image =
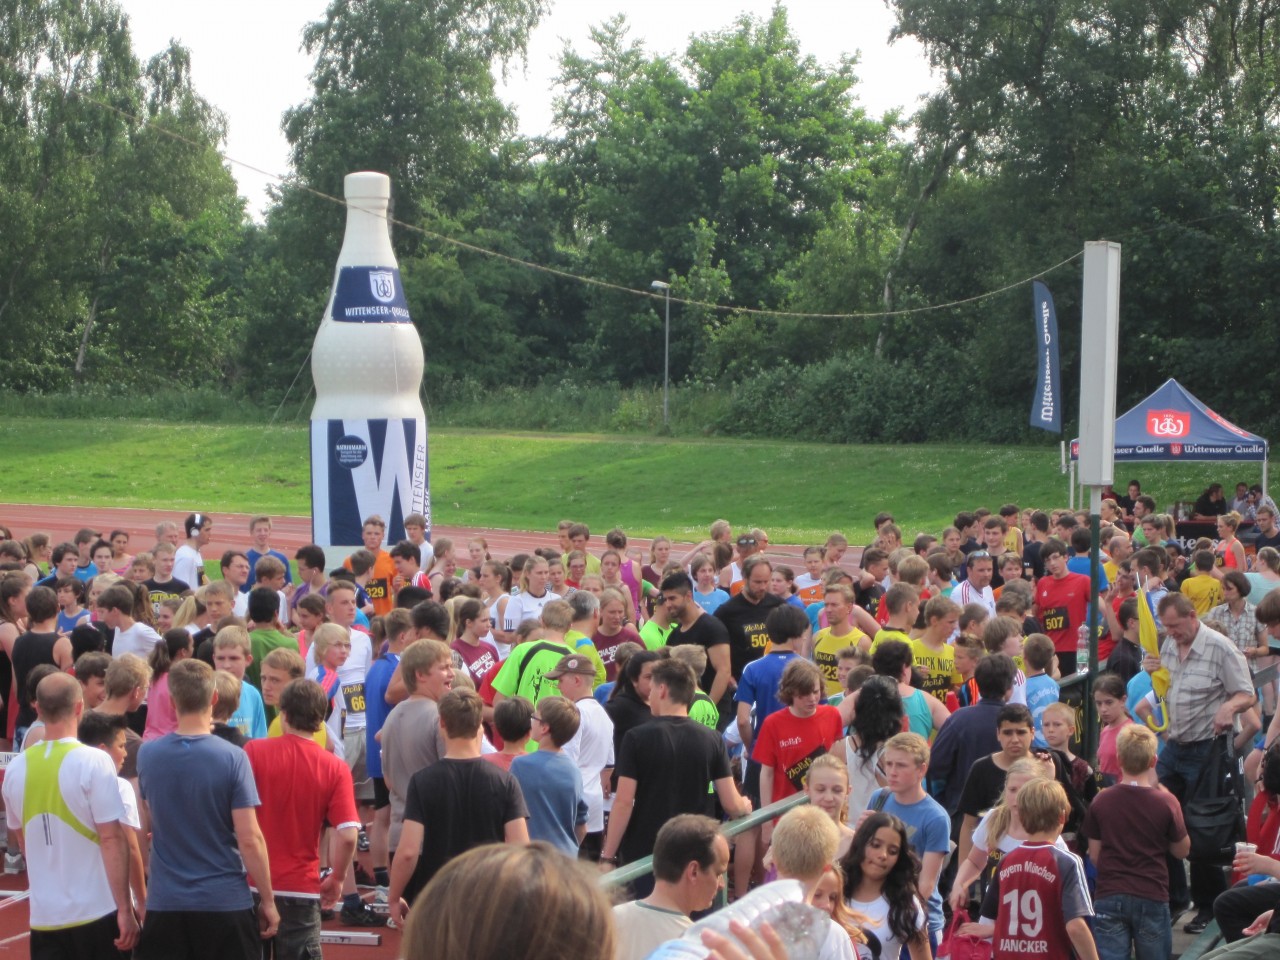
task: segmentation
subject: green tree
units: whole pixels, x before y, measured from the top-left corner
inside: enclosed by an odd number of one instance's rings
[[[428,231],[517,254],[527,254],[539,245],[489,213],[521,209],[529,198],[526,150],[510,140],[515,119],[496,94],[493,70],[524,56],[529,34],[544,10],[540,0],[447,0],[437,3],[396,0],[333,0],[322,19],[307,27],[303,45],[315,58],[310,99],[288,111],[282,124],[292,150],[293,177],[278,190],[260,246],[264,256],[281,263],[261,266],[250,280],[263,284],[250,311],[243,364],[256,389],[273,390],[304,361],[327,296],[344,223],[340,201],[344,174],[362,169],[388,173],[393,184],[392,217]],[[488,330],[499,357],[518,365],[523,349],[514,333],[538,298],[524,273],[467,254],[411,229],[395,228],[395,241],[415,322],[426,335],[428,364],[468,374],[486,366],[485,357],[471,350]]]
[[[97,0],[70,3],[6,0],[0,37],[0,158],[6,187],[0,200],[0,265],[0,326],[5,336],[0,372],[11,389],[54,389],[72,382],[97,380],[112,385],[185,379],[221,359],[230,330],[210,285],[228,238],[238,232],[241,215],[232,180],[216,154],[222,122],[190,87],[188,54],[175,45],[142,69],[134,55],[126,21],[115,5]],[[165,130],[179,133],[187,142],[175,141]]]
[[[808,250],[834,210],[865,201],[876,178],[887,173],[887,125],[868,119],[853,101],[853,60],[846,58],[829,68],[802,54],[780,6],[764,21],[743,16],[728,30],[693,38],[679,60],[648,56],[626,37],[626,22],[616,17],[593,32],[594,56],[566,51],[561,60],[556,120],[565,133],[547,144],[551,182],[558,188],[562,225],[586,272],[628,287],[645,287],[652,278],[715,275],[710,288],[724,301],[745,306],[778,306],[791,293],[786,270]],[[660,373],[661,353],[643,332],[652,328],[652,306],[613,292],[589,292],[586,325],[592,332],[592,367],[603,379],[649,380]],[[680,371],[718,377],[739,363],[772,341],[776,327],[767,320],[686,312],[686,317],[702,316],[702,330],[692,337]]]

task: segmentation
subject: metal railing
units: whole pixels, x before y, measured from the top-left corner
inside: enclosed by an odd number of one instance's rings
[[[760,826],[792,809],[810,802],[808,796],[802,792],[785,799],[763,807],[747,816],[725,822],[719,832],[728,839]],[[604,888],[616,888],[651,874],[653,870],[653,857],[649,856],[626,865],[601,876],[600,883]],[[723,887],[717,896],[717,907],[725,905],[726,891]]]

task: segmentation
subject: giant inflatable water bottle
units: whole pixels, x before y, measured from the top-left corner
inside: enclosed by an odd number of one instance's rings
[[[358,172],[345,176],[346,228],[329,303],[316,336],[312,354],[312,372],[317,398],[311,416],[311,452],[313,541],[322,546],[360,546],[363,519],[376,514],[385,521],[388,544],[404,539],[403,519],[414,512],[425,515],[430,532],[427,422],[420,398],[424,361],[422,344],[409,312],[390,238],[387,216],[391,181],[382,173]]]

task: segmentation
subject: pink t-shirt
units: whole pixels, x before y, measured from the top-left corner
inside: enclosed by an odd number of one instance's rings
[[[177,717],[168,688],[168,672],[151,686],[148,696],[148,706],[143,741],[155,740],[177,729]]]
[[[1117,780],[1122,776],[1122,771],[1119,765],[1116,744],[1118,733],[1124,727],[1116,726],[1104,726],[1099,733],[1098,760],[1098,772],[1105,776],[1111,777]]]

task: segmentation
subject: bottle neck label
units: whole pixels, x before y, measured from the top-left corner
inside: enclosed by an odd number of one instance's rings
[[[339,322],[376,323],[409,323],[411,320],[398,268],[358,266],[340,268],[332,305],[332,319]]]

